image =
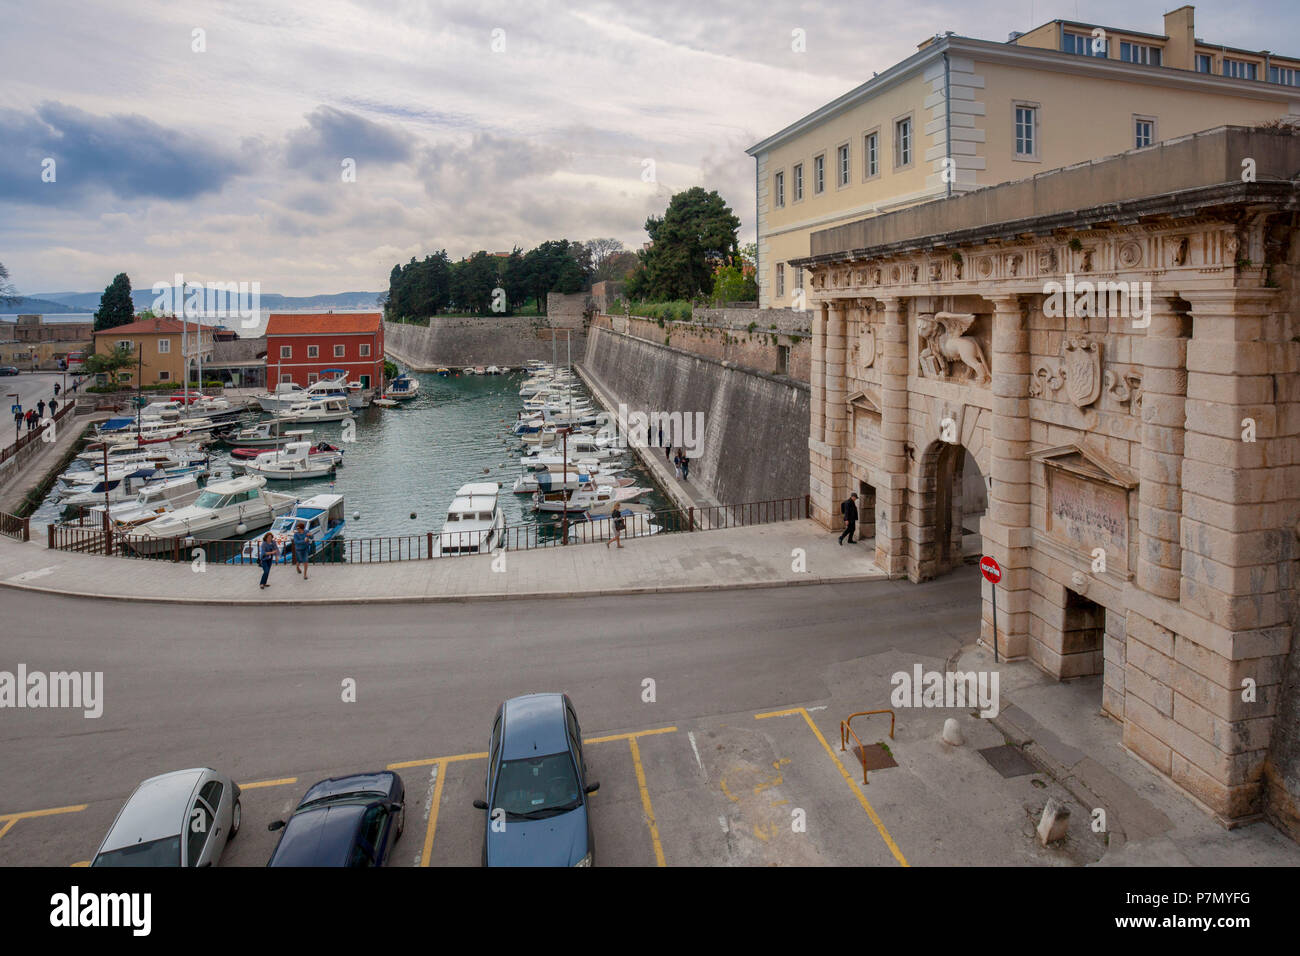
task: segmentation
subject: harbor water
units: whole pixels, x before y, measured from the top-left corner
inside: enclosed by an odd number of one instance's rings
[[[507,525],[541,524],[543,539],[554,525],[558,537],[558,522],[533,513],[531,496],[512,494],[511,487],[523,470],[520,460],[524,443],[510,431],[523,404],[518,390],[525,376],[521,372],[495,376],[410,374],[420,382],[419,395],[392,408],[373,407],[355,411],[354,441],[343,441],[346,422],[302,425],[312,430],[308,440],[329,442],[344,451],[343,463],[332,478],[298,481],[267,481],[267,490],[305,498],[330,491],[344,496],[348,539],[420,534],[442,529],[446,511],[458,488],[469,482],[493,481],[502,484],[500,503]],[[636,501],[655,510],[672,506],[629,450],[618,463],[624,475],[635,478],[637,485],[652,489]],[[32,517],[34,527],[58,521],[63,510],[57,501],[58,483]],[[227,445],[212,444],[209,482],[230,476],[230,458]],[[73,469],[90,467],[78,460]],[[271,417],[259,412],[257,419]]]

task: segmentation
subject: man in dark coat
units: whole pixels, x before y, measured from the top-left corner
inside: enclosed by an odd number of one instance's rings
[[[852,493],[841,505],[841,513],[846,523],[844,530],[839,537],[839,542],[842,546],[846,535],[850,544],[855,543],[854,536],[857,521],[859,516],[856,502],[858,497],[856,493]]]

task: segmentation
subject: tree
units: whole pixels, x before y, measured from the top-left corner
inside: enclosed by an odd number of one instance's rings
[[[712,292],[714,270],[720,266],[733,264],[738,256],[737,239],[739,220],[717,192],[694,187],[673,196],[663,217],[648,217],[645,228],[651,239],[650,248],[640,253],[642,271],[634,274],[640,297],[656,300],[689,299]]]
[[[737,265],[720,266],[714,274],[712,295],[715,302],[749,302],[758,300],[757,286],[752,269],[747,272]]]
[[[123,368],[133,367],[137,364],[137,360],[130,348],[120,344],[107,353],[93,353],[85,358],[83,369],[85,373],[96,375],[103,374],[108,375],[110,382],[115,379],[114,373]]]
[[[606,257],[593,274],[593,281],[624,281],[638,266],[640,261],[634,252],[627,250],[621,250]]]
[[[622,241],[612,238],[589,239],[584,245],[589,256],[592,275],[599,281],[602,265],[611,257],[623,251],[624,247]]]
[[[17,293],[15,288],[9,280],[10,274],[4,264],[0,262],[0,304],[8,305],[19,301],[21,297]]]
[[[519,247],[515,246],[510,255],[502,264],[500,272],[501,286],[505,290],[508,310],[512,313],[524,305],[528,297],[529,284],[523,254]]]
[[[128,324],[134,320],[134,310],[130,281],[126,273],[120,273],[112,281],[102,295],[99,309],[94,314],[94,331],[100,331]]]

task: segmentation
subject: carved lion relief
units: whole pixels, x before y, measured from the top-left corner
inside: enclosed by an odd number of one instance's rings
[[[919,356],[922,373],[929,377],[947,379],[953,374],[949,363],[959,363],[970,371],[969,382],[981,384],[991,381],[991,373],[980,344],[974,337],[966,334],[977,316],[971,313],[938,312],[918,314],[917,330],[922,348]]]

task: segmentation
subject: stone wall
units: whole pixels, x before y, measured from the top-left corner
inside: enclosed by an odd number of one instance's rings
[[[801,311],[785,308],[768,308],[760,309],[756,307],[731,307],[711,308],[697,307],[693,309],[693,321],[704,324],[735,329],[745,329],[752,323],[762,330],[771,330],[774,326],[777,331],[810,334],[812,315],[808,310]]]
[[[715,360],[616,331],[598,323],[591,328],[583,368],[631,411],[704,413],[702,456],[692,461],[691,480],[702,485],[712,497],[723,503],[737,503],[807,495],[808,485],[806,462],[810,396],[805,384],[724,365]]]
[[[558,328],[581,328],[587,319],[596,310],[590,293],[561,294],[552,292],[547,295],[547,318],[552,326]]]
[[[455,317],[434,316],[428,326],[385,322],[385,348],[388,356],[415,371],[431,371],[440,366],[457,367],[472,365],[521,365],[531,359],[550,361],[552,357],[552,326],[547,317],[509,316]],[[578,361],[586,349],[586,333],[580,325],[570,330],[556,329],[558,339],[555,354],[562,364],[566,359],[566,339],[571,333],[573,360]]]
[[[635,316],[617,315],[600,315],[594,322],[657,344],[667,344],[697,355],[767,374],[782,374],[802,383],[809,382],[811,354],[811,339],[808,331],[778,332],[760,326],[750,333],[746,327],[716,326],[697,321],[687,322],[667,321],[660,327],[658,320]],[[785,368],[781,367],[782,349],[786,349],[784,356]]]

